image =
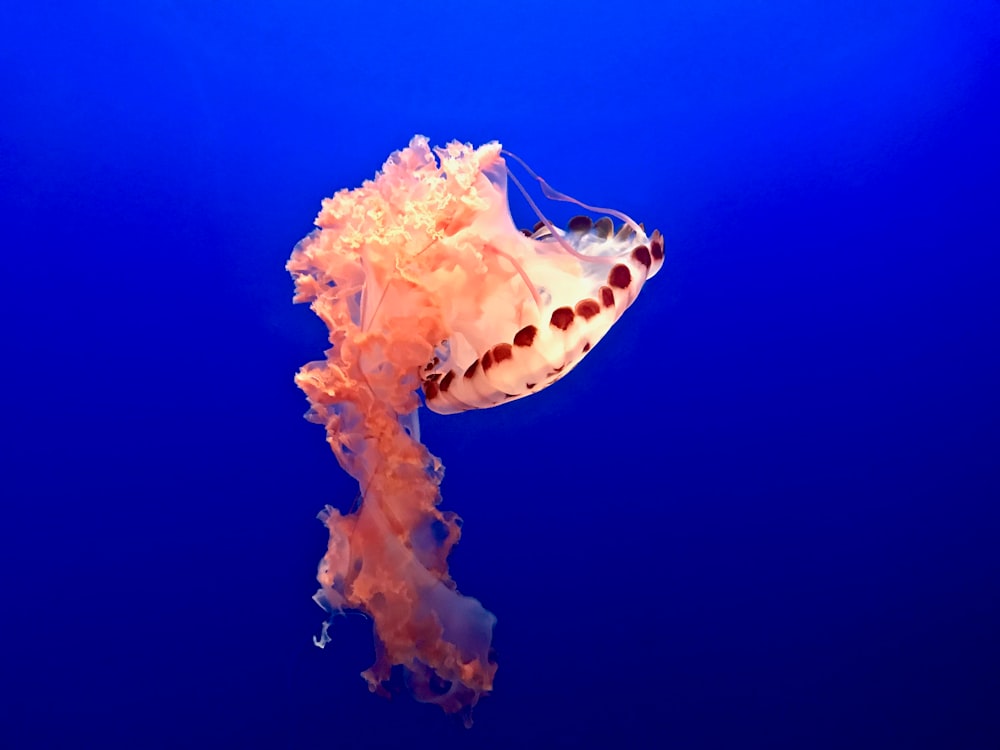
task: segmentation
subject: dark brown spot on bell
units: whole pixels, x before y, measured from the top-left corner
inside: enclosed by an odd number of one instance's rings
[[[425,379],[427,381],[436,381],[440,378],[441,374],[442,373],[432,373],[428,375],[427,375]]]
[[[526,383],[525,387],[529,390],[531,390],[535,388],[536,384],[534,383]]]
[[[504,343],[494,346],[492,352],[495,363],[499,363],[512,358],[512,348],[510,344]]]
[[[536,222],[533,228],[533,233],[538,231],[540,229],[545,226],[544,222],[543,221],[539,221],[537,222]]]
[[[524,228],[523,227],[520,231],[524,236],[531,237],[533,233],[530,229]]]
[[[488,371],[494,364],[492,352],[489,350],[481,357],[481,365],[484,372]]]
[[[601,239],[606,239],[611,236],[614,230],[613,223],[611,219],[607,217],[603,217],[595,223],[594,228],[595,234]]]
[[[437,384],[433,381],[425,381],[423,385],[423,389],[426,400],[433,400],[438,396],[439,390]]]
[[[478,369],[479,365],[479,360],[477,359],[468,367],[464,373],[463,377],[466,379],[471,379],[475,374]]]
[[[586,342],[582,350],[583,354],[589,351],[591,347],[591,346],[590,342]]]
[[[575,307],[575,313],[587,320],[600,313],[600,305],[595,299],[586,299],[577,303]]]
[[[530,347],[532,344],[537,333],[537,327],[530,325],[521,329],[515,334],[513,342],[516,346],[523,347]]]
[[[439,388],[441,392],[447,392],[453,379],[455,374],[453,370],[449,370],[449,372],[441,379],[439,384]]]
[[[652,261],[649,250],[645,245],[639,245],[632,251],[632,256],[635,260],[649,270]]]
[[[614,304],[614,295],[612,289],[607,286],[601,286],[600,291],[602,304],[606,307],[612,307]]]
[[[571,325],[574,319],[575,315],[572,309],[568,307],[561,307],[553,311],[550,320],[550,325],[564,331]]]
[[[593,225],[591,218],[587,216],[579,215],[569,219],[567,227],[570,232],[582,233],[589,232]]]
[[[631,273],[626,265],[619,264],[613,267],[608,277],[608,282],[610,286],[621,289],[627,289],[631,282]]]
[[[664,253],[662,237],[657,234],[655,232],[651,240],[650,249],[653,259],[659,261],[663,259]]]

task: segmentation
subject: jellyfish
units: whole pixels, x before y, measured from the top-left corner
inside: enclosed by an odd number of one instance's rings
[[[323,201],[312,232],[297,244],[286,267],[295,281],[295,302],[307,302],[330,330],[325,358],[304,365],[294,378],[310,403],[306,418],[325,427],[327,440],[340,466],[359,482],[360,503],[348,514],[328,505],[319,515],[329,532],[328,548],[319,565],[317,601],[330,614],[316,645],[326,645],[334,616],[356,610],[372,618],[376,661],[363,675],[373,693],[387,694],[393,667],[399,667],[413,696],[471,720],[471,709],[492,689],[497,667],[491,645],[496,618],[475,598],[461,594],[449,573],[447,557],[461,535],[461,518],[440,508],[443,465],[421,442],[417,411],[421,403],[442,415],[492,407],[537,393],[568,374],[617,321],[664,262],[664,240],[618,211],[589,206],[557,191],[496,141],[477,148],[456,141],[432,150],[426,137],[415,136],[407,147],[392,154],[374,178]],[[546,198],[571,202],[601,217],[575,216],[564,229],[549,221],[509,165],[508,160],[537,182]],[[508,180],[522,193],[539,220],[532,229],[517,229],[508,207]]]

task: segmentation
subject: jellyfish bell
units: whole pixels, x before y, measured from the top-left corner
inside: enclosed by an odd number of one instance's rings
[[[479,304],[491,312],[485,319],[462,315],[454,316],[450,335],[419,370],[426,405],[435,412],[446,414],[491,407],[538,392],[568,374],[607,332],[635,300],[646,280],[660,271],[664,256],[663,236],[657,230],[647,237],[643,227],[621,212],[589,206],[554,190],[513,153],[497,148],[489,151],[481,170],[495,193],[488,209],[467,228],[478,233],[485,260],[495,264],[500,275],[507,271],[505,281],[490,287],[490,297]],[[570,219],[565,229],[554,227],[507,165],[503,155],[511,157],[542,185],[543,193],[551,199],[571,202],[603,216],[596,221],[583,214]],[[511,217],[507,197],[508,176],[540,219],[532,230],[517,230]],[[623,221],[616,232],[611,215]]]

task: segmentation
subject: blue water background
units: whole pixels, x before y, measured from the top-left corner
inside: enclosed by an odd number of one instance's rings
[[[645,748],[1000,748],[1000,313],[1000,121],[1000,6],[995,2],[636,2],[151,2],[21,3],[0,11],[0,215],[4,439],[0,535],[0,746],[7,748]],[[484,413],[423,417],[423,438],[447,466],[443,504],[466,520],[451,566],[460,587],[496,613],[497,689],[477,707],[473,730],[402,695],[390,703],[369,695],[358,673],[372,661],[370,626],[360,616],[341,619],[325,652],[311,646],[323,614],[310,599],[326,533],[314,516],[326,502],[348,508],[357,489],[336,464],[291,375],[325,348],[324,329],[304,306],[293,307],[284,261],[328,194],[367,178],[416,132],[436,142],[501,140],[563,192],[625,211],[667,236],[666,267],[572,377],[536,396]],[[513,201],[520,222],[534,222],[522,201]]]

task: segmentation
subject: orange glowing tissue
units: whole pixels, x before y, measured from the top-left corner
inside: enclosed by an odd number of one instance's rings
[[[443,414],[490,407],[535,393],[567,374],[606,333],[663,263],[663,239],[617,211],[588,206],[557,192],[496,141],[477,148],[456,142],[431,150],[425,137],[414,137],[409,146],[391,155],[374,179],[324,200],[313,231],[296,246],[286,267],[295,279],[295,302],[307,302],[330,329],[326,359],[306,364],[295,378],[311,404],[306,418],[325,426],[328,441],[341,466],[359,482],[362,502],[347,516],[329,506],[319,516],[329,530],[329,545],[319,567],[317,600],[332,616],[352,609],[369,615],[375,625],[376,661],[363,675],[374,692],[384,693],[393,667],[399,664],[415,697],[469,717],[479,697],[491,691],[497,667],[490,648],[496,618],[476,599],[460,594],[448,571],[447,556],[460,537],[460,518],[439,508],[443,465],[420,441],[417,414],[421,391],[427,407]],[[552,225],[508,167],[508,159],[518,163],[550,199],[569,201],[603,217],[576,216],[564,229]],[[532,230],[518,230],[510,215],[507,197],[508,178],[516,185],[540,220]],[[317,644],[328,643],[328,621]]]

